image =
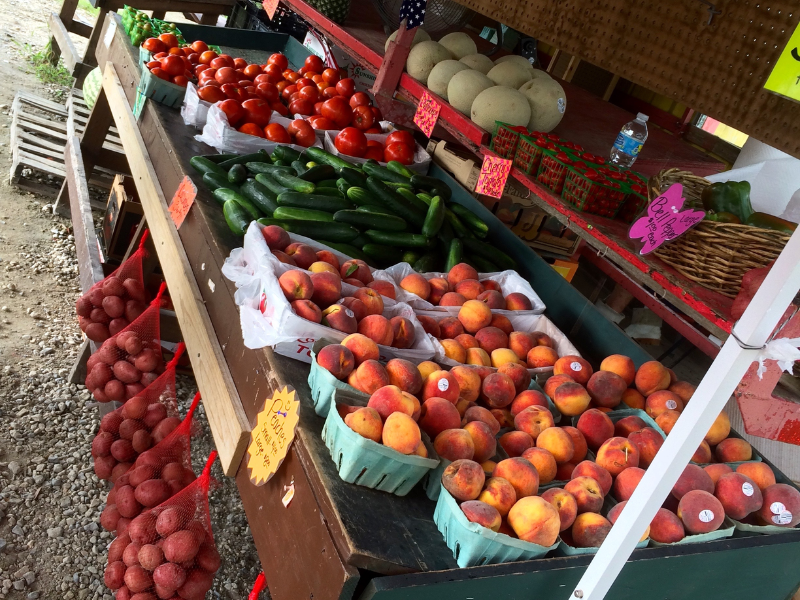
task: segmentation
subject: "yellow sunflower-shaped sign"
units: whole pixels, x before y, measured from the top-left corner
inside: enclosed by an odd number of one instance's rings
[[[258,415],[256,424],[251,433],[251,440],[248,450],[248,468],[250,472],[250,481],[257,486],[264,485],[276,472],[286,457],[294,437],[299,418],[299,402],[295,397],[296,391],[288,386],[273,393],[271,398],[266,399],[264,406]]]

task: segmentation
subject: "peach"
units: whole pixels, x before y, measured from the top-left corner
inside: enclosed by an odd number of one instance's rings
[[[354,355],[346,346],[338,344],[331,344],[321,349],[316,358],[318,364],[327,370],[336,378],[342,380],[346,379],[356,366]]]
[[[683,408],[683,404],[681,400],[678,396],[667,390],[663,390],[652,393],[646,399],[645,409],[648,415],[655,419],[662,413],[668,410],[674,410],[680,413]]]
[[[719,500],[707,491],[696,489],[688,492],[679,500],[677,515],[681,520],[686,531],[692,534],[708,533],[717,530],[723,522],[725,514],[723,507]]]
[[[476,299],[485,303],[493,310],[505,308],[505,300],[500,292],[493,290],[485,290],[479,294]],[[460,286],[467,282],[462,282],[459,286]]]
[[[670,385],[672,385],[678,382],[678,378],[676,374],[673,369],[669,368],[667,368],[667,370],[670,375]]]
[[[468,348],[466,355],[466,364],[488,367],[491,367],[491,358],[485,351],[480,348]]]
[[[441,331],[439,325],[437,321],[431,317],[422,315],[417,315],[417,318],[426,333],[427,333],[438,339],[441,337]]]
[[[696,390],[696,386],[684,381],[676,381],[670,385],[668,389],[680,397],[683,402],[684,406],[688,403]]]
[[[430,303],[434,305],[438,305],[445,294],[451,291],[449,284],[446,279],[440,278],[433,278],[428,281],[430,292],[428,298],[427,298]]]
[[[346,297],[341,299],[338,303],[350,309],[354,314],[358,322],[365,318],[368,314],[366,306],[362,301],[354,297]]]
[[[701,441],[700,445],[691,458],[690,461],[699,464],[707,464],[713,462],[713,455],[710,447],[706,441]]]
[[[518,500],[508,513],[508,523],[519,538],[519,539],[545,547],[551,546],[557,541],[561,524],[558,510],[548,501],[538,496],[530,496]]]
[[[673,410],[668,410],[661,413],[655,420],[657,425],[668,435],[673,428],[681,413]]]
[[[374,341],[377,344],[382,345],[391,346],[393,341],[393,329],[391,324],[388,319],[381,315],[369,315],[358,323],[358,332]]]
[[[416,421],[418,421],[420,416],[421,410],[421,403],[417,397],[404,391],[401,391],[402,396],[412,403],[413,407],[412,414],[412,418]]]
[[[421,440],[421,435],[419,427],[415,421],[408,415],[401,412],[392,412],[385,420],[382,433],[382,441],[384,445],[406,455],[414,453],[418,446]]]
[[[645,473],[645,470],[637,467],[631,467],[622,471],[616,478],[612,487],[612,491],[616,500],[623,501],[629,500]]]
[[[594,478],[587,476],[579,476],[575,477],[573,472],[573,476],[571,480],[565,484],[564,489],[571,494],[572,494],[576,501],[579,514],[586,512],[599,512],[602,507],[604,500],[604,494],[599,484]]]
[[[548,404],[547,399],[544,394],[536,390],[527,390],[528,389],[519,393],[514,399],[510,407],[511,415],[515,417],[521,411],[531,406],[539,406],[544,408],[548,408]]]
[[[446,371],[441,370],[431,373],[424,381],[422,391],[422,401],[426,400],[431,397],[438,397],[446,399],[455,405],[459,398],[460,392],[460,388],[457,380],[452,374]]]
[[[530,333],[532,339],[536,345],[545,346],[555,348],[556,346],[554,342],[551,337],[543,332],[535,331]]]
[[[293,258],[281,251],[277,250],[273,250],[272,253],[281,263],[288,264],[293,266],[297,266],[297,265]]]
[[[518,413],[514,418],[514,425],[517,430],[526,432],[535,441],[542,432],[548,428],[554,427],[554,422],[553,417],[548,409],[536,406],[531,406]]]
[[[729,436],[731,428],[730,420],[727,414],[723,410],[717,417],[705,437],[705,441],[711,446],[715,446],[721,442]]]
[[[529,434],[522,431],[512,431],[504,434],[499,438],[498,443],[510,457],[515,457],[522,456],[523,453],[534,446],[534,440]]]
[[[434,448],[437,454],[442,458],[452,461],[456,461],[462,459],[472,460],[475,449],[473,440],[469,432],[462,429],[455,428],[445,430],[439,433],[434,440]]]
[[[584,460],[588,452],[588,445],[585,437],[577,428],[570,426],[562,426],[561,428],[567,433],[569,434],[573,442],[574,453],[571,462],[576,464]]]
[[[629,467],[636,467],[639,463],[639,452],[635,445],[628,439],[620,437],[613,437],[603,443],[597,452],[596,462],[600,466],[606,469],[612,476],[616,476],[625,469]]]
[[[373,279],[369,266],[363,260],[357,259],[351,259],[342,264],[340,271],[341,279],[354,278],[360,281],[365,285],[367,285],[374,280]]]
[[[403,278],[399,284],[401,288],[410,293],[418,296],[425,300],[429,298],[431,291],[431,287],[427,280],[421,275],[417,273],[412,273]]]
[[[556,474],[555,479],[559,481],[568,481],[571,477],[576,465],[570,462],[559,464]]]
[[[316,252],[310,246],[300,243],[290,243],[283,251],[294,260],[297,266],[303,269],[308,269],[317,259]]]
[[[359,299],[365,306],[368,315],[381,315],[384,310],[384,303],[381,296],[377,291],[370,288],[359,288],[353,293],[353,297]]]
[[[488,326],[494,327],[503,331],[506,335],[510,335],[513,331],[513,326],[510,321],[506,316],[497,314],[493,314],[492,320]]]
[[[442,339],[452,339],[464,333],[464,328],[460,321],[454,317],[447,317],[439,321],[439,326]]]
[[[493,457],[496,453],[497,442],[491,429],[488,424],[478,421],[472,421],[464,424],[463,429],[469,433],[473,441],[474,451],[473,460],[480,463],[484,462]]]
[[[350,277],[352,278],[347,278],[342,281],[357,288],[360,288],[365,287],[364,283],[357,279]]]
[[[352,353],[354,357],[356,366],[368,360],[378,361],[380,352],[376,343],[372,340],[364,335],[355,333],[348,336],[342,341],[342,345],[349,349]]]
[[[585,411],[589,405],[591,399],[588,393],[583,386],[575,382],[567,382],[557,387],[552,398],[553,402],[562,414],[568,416],[575,416],[579,415]]]
[[[464,363],[467,357],[465,348],[463,346],[453,339],[444,339],[440,341],[446,357],[458,363]]]
[[[489,366],[485,365],[473,365],[472,367],[478,374],[482,383],[488,375],[494,372]],[[481,349],[473,349],[479,351]]]
[[[581,432],[585,438],[589,448],[596,450],[607,440],[615,436],[615,427],[609,416],[605,413],[597,409],[589,409],[580,415],[576,427]]]
[[[596,405],[602,407],[613,408],[620,404],[623,394],[627,388],[625,381],[622,377],[614,373],[606,371],[598,371],[591,376],[586,386],[588,393]]]
[[[270,250],[272,251],[276,250],[283,251],[291,242],[289,235],[284,229],[276,225],[267,225],[261,231],[263,236]]]
[[[415,395],[421,391],[423,380],[416,366],[408,360],[394,358],[388,361],[385,368],[389,377],[389,381],[391,385],[395,385],[403,391]]]
[[[424,361],[416,366],[422,377],[423,381],[433,372],[441,370],[441,366],[436,363],[432,361]]]
[[[736,467],[736,471],[750,478],[758,487],[762,492],[768,487],[776,483],[775,474],[769,466],[762,462],[745,462]]]
[[[645,427],[637,432],[632,433],[627,437],[635,446],[639,452],[639,466],[645,469],[649,467],[665,440],[658,431],[650,427]]]
[[[485,476],[483,470],[479,464],[469,459],[457,459],[445,468],[442,477],[441,485],[459,502],[463,502],[477,499],[481,493],[485,480]]]
[[[508,428],[513,428],[513,418],[509,410],[505,409],[490,409],[490,413],[493,415],[500,425],[501,429]]]
[[[382,280],[373,280],[365,286],[376,291],[381,295],[392,299],[396,299],[396,292],[394,284],[388,281]]]
[[[314,292],[313,284],[309,275],[299,270],[290,270],[282,274],[278,280],[279,285],[285,296],[291,302],[297,300],[311,299]]]
[[[463,366],[455,366],[450,371],[451,376],[454,377],[459,387],[459,397],[470,402],[477,400],[481,387],[481,382],[480,377],[474,368]]]
[[[317,262],[318,261],[324,262],[332,266],[336,269],[335,273],[339,274],[340,268],[340,263],[336,255],[329,251],[326,250],[316,251]]]
[[[547,484],[555,479],[558,468],[556,460],[552,453],[545,448],[533,447],[524,451],[521,456],[533,464],[538,472],[540,484]]]
[[[296,300],[290,303],[294,312],[300,317],[315,323],[320,323],[322,319],[322,312],[316,304],[310,300]]]
[[[454,286],[454,291],[459,294],[460,294],[468,300],[477,300],[479,295],[485,291],[483,286],[479,281],[472,279],[467,279],[460,282]]]
[[[455,405],[457,409],[462,420],[466,411],[471,407],[476,406],[475,402],[467,400],[460,396],[459,399]]]
[[[368,406],[377,410],[384,422],[392,413],[399,412],[405,414],[410,417],[413,415],[415,407],[411,401],[403,395],[402,391],[396,386],[387,384],[376,390],[371,396],[368,402]],[[369,361],[363,364],[369,364]]]
[[[664,508],[659,508],[650,525],[650,538],[655,541],[661,543],[677,543],[685,537],[685,532],[683,522],[672,512]]]
[[[642,410],[644,410],[646,405],[645,398],[635,388],[627,388],[623,394],[621,400],[627,407]]]
[[[463,502],[460,507],[462,511],[470,522],[476,523],[493,531],[498,531],[502,522],[502,516],[496,508],[484,502],[477,500]]]
[[[427,448],[422,440],[420,442],[417,447],[413,453],[414,454],[418,456],[420,456],[424,458],[428,458],[429,456]]]
[[[485,378],[482,383],[480,397],[490,408],[504,408],[512,403],[516,395],[516,391],[512,379],[507,375],[500,373],[492,373]]]
[[[530,349],[525,358],[527,365],[531,368],[541,368],[552,367],[559,360],[557,352],[552,348],[545,346],[537,346]]]
[[[446,292],[442,297],[439,302],[439,306],[461,306],[465,303],[467,299],[463,295],[453,292]]]
[[[508,345],[508,337],[504,332],[497,328],[489,326],[481,329],[475,333],[475,339],[478,343],[479,347],[491,355],[495,349],[507,349]],[[516,362],[517,358],[516,354],[509,350],[509,351],[514,358],[510,359]]]
[[[389,321],[393,331],[393,339],[392,346],[396,348],[403,349],[412,348],[416,339],[416,333],[413,323],[407,318],[400,316],[395,316]]]
[[[624,380],[627,387],[633,384],[636,372],[635,366],[633,360],[626,356],[617,354],[606,357],[600,364],[600,371],[609,372],[616,374]]]
[[[693,490],[703,490],[713,495],[715,485],[709,475],[699,466],[692,464],[688,464],[673,487],[671,493],[677,500],[681,500],[686,493]]]
[[[389,385],[389,377],[383,365],[374,360],[366,360],[351,373],[351,377],[358,385],[352,385],[367,394],[373,394],[381,388]]]
[[[500,285],[497,281],[487,279],[485,280],[481,280],[481,282],[484,286],[486,290],[492,290],[497,291],[502,293],[502,289]]]
[[[469,279],[478,280],[478,273],[473,267],[465,263],[458,263],[450,269],[447,275],[447,280],[450,286],[454,288],[459,283],[464,280]]]
[[[342,305],[334,304],[325,309],[322,313],[323,317],[321,323],[324,325],[348,334],[356,333],[358,329],[358,324],[352,311]]]
[[[628,437],[632,433],[640,430],[647,426],[646,422],[638,416],[632,415],[618,420],[614,425],[614,435],[620,437]]]
[[[498,368],[498,372],[508,375],[513,381],[517,394],[527,391],[532,379],[530,374],[524,366],[518,363],[509,362],[501,365],[496,365]],[[501,350],[496,351],[501,353]],[[508,352],[507,348],[505,351]]]
[[[607,517],[613,526],[626,505],[628,501],[623,501],[613,506],[608,512]],[[641,535],[640,541],[643,541],[649,537],[650,531],[650,526],[648,526],[642,536]]]
[[[479,348],[480,346],[478,342],[475,337],[470,334],[463,333],[453,338],[453,339],[459,343],[462,347],[466,349],[473,348]]]
[[[658,391],[665,390],[669,387],[671,379],[669,372],[659,361],[648,361],[641,365],[635,375],[634,382],[637,389],[643,396],[647,397]]]
[[[477,499],[495,508],[502,517],[505,517],[516,501],[516,492],[513,486],[507,480],[497,477],[492,477],[486,481],[484,489]]]
[[[474,334],[483,328],[489,326],[492,319],[491,309],[487,305],[480,301],[476,300],[468,300],[459,308],[458,319],[463,326],[465,331]]]
[[[713,463],[715,464],[710,464],[703,467],[704,471],[708,474],[712,481],[715,485],[719,478],[724,474],[733,472],[733,469],[728,465],[724,463]],[[760,462],[755,464],[761,464]]]
[[[528,297],[523,294],[515,291],[514,293],[508,294],[505,299],[505,306],[506,310],[516,311],[527,310],[532,310],[533,308],[531,301]]]
[[[746,440],[739,438],[728,438],[721,441],[715,448],[715,456],[719,462],[740,462],[752,460],[752,447]]]
[[[557,463],[569,462],[572,458],[574,453],[574,447],[571,436],[561,428],[557,427],[551,427],[543,430],[536,439],[536,446],[549,451],[554,457]]]
[[[518,331],[513,331],[508,334],[508,346],[517,356],[520,360],[525,361],[530,351],[536,346],[535,342],[531,339],[530,335],[524,332]]]
[[[539,483],[539,477],[535,467],[526,459],[519,457],[513,457],[498,462],[493,473],[493,477],[500,477],[506,479],[514,487],[518,500],[525,497],[537,494]]]
[[[557,360],[554,366],[554,375],[568,375],[576,382],[584,386],[587,384],[593,372],[591,365],[587,361],[580,357],[575,355],[567,355]]]
[[[576,547],[583,548],[600,547],[612,528],[610,521],[601,515],[594,513],[584,513],[578,515],[575,520],[572,527],[572,537]]]
[[[575,382],[571,377],[564,375],[556,375],[548,378],[546,381],[543,389],[545,394],[552,399],[554,397],[555,391],[558,387],[564,383]]]
[[[747,476],[737,472],[722,474],[716,483],[714,494],[722,505],[726,515],[733,519],[741,520],[761,508],[763,501],[763,494],[755,482]]]
[[[573,495],[561,488],[550,488],[542,493],[541,497],[552,504],[554,508],[558,511],[560,520],[560,531],[564,531],[572,525],[577,516],[577,504]]]
[[[755,515],[759,523],[790,528],[800,523],[800,492],[794,487],[787,484],[778,483],[763,489],[763,504]]]
[[[508,536],[514,539],[518,539],[516,534],[508,523],[507,520],[503,520],[499,529],[498,532]]]
[[[313,263],[309,266],[308,270],[313,273],[318,273],[327,272],[335,275],[340,282],[341,280],[338,269],[329,263],[324,261],[318,261]]]
[[[527,385],[530,385],[530,375],[527,370],[519,361],[515,353],[507,348],[500,348],[493,350],[490,354],[490,359],[493,367],[500,369],[505,366],[513,365],[519,367],[526,375],[521,375],[517,378],[523,381],[526,377],[528,380]],[[528,386],[524,386],[516,391],[521,391]],[[515,379],[515,389],[519,385]],[[504,373],[511,375],[504,371],[499,371]]]
[[[344,419],[345,424],[351,429],[363,437],[374,441],[379,444],[382,438],[383,424],[380,414],[374,408],[366,407],[361,407],[355,411],[346,415]]]
[[[495,436],[500,431],[500,425],[496,418],[492,415],[490,411],[483,407],[473,406],[468,408],[463,416],[464,424],[476,421],[484,422],[490,429]]]
[[[486,477],[491,477],[492,474],[496,465],[496,462],[492,460],[488,460],[480,464],[483,469]]]

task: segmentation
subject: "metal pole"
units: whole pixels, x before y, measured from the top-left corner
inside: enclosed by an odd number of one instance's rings
[[[725,343],[630,499],[607,537],[574,590],[570,599],[602,600],[623,568],[632,551],[724,406],[751,364],[800,288],[800,231],[796,231],[792,236],[740,320],[734,328],[734,332]]]

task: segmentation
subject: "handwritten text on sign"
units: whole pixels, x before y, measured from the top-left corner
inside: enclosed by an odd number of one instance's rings
[[[295,436],[296,428],[299,421],[299,402],[295,399],[296,390],[285,387],[273,394],[271,398],[267,399],[263,408],[258,414],[257,423],[251,433],[251,440],[248,449],[248,466],[251,482],[257,486],[263,485],[275,474],[287,455],[291,444]]]
[[[197,188],[189,177],[185,176],[174,196],[168,210],[177,230],[180,228],[192,205],[197,195]]]
[[[441,109],[441,105],[431,96],[429,92],[425,91],[420,99],[420,102],[414,117],[413,121],[427,137],[431,137]]]
[[[663,194],[652,201],[645,211],[632,225],[629,230],[629,239],[638,240],[643,244],[639,254],[645,255],[655,250],[662,245],[678,237],[702,221],[705,216],[704,211],[690,209],[682,210],[685,200],[682,196],[683,188],[681,184],[677,183],[670,186]]]
[[[767,90],[800,102],[800,25],[798,25],[778,59],[764,86]]]
[[[485,195],[499,199],[501,198],[512,166],[512,161],[510,160],[492,156],[485,156],[482,165],[481,170],[475,190],[476,193]]]

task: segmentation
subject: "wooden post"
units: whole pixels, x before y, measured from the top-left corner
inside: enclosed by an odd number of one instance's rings
[[[79,0],[63,0],[62,6],[58,16],[66,28],[69,30],[68,23],[72,23]],[[51,50],[51,64],[56,65],[61,54],[61,48],[53,35],[52,34],[49,42]]]

